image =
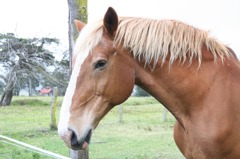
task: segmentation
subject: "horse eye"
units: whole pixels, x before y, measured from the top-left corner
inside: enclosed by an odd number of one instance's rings
[[[106,65],[107,61],[105,60],[101,60],[97,61],[97,63],[95,65],[94,69],[100,69],[104,67]]]

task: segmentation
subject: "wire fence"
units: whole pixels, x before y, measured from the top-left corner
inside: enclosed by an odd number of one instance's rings
[[[25,143],[8,137],[1,135],[0,136],[1,139],[0,142],[11,145],[12,146],[18,147],[28,151],[40,154],[46,156],[57,159],[71,159],[68,157],[64,156],[48,151],[32,145],[28,144]],[[1,156],[7,158],[12,158],[6,155],[0,155]]]

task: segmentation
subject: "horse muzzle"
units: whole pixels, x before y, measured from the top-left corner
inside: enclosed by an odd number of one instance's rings
[[[92,129],[90,129],[85,136],[79,139],[77,137],[76,133],[74,132],[75,131],[69,130],[63,134],[60,134],[60,136],[65,143],[68,147],[74,150],[87,149],[89,144],[90,144],[90,141],[92,133]]]

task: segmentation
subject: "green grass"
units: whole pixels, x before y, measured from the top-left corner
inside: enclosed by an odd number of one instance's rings
[[[150,97],[145,98],[131,97],[123,104],[123,120],[121,124],[118,123],[119,107],[118,105],[108,113],[100,123],[96,130],[94,131],[89,149],[89,157],[92,159],[173,159],[180,159],[184,158],[177,148],[173,139],[173,127],[175,120],[172,115],[168,113],[166,122],[163,121],[163,107],[154,99]],[[49,126],[50,122],[50,107],[51,97],[14,97],[13,99],[12,106],[0,108],[0,134],[7,136],[32,145],[63,155],[68,156],[68,149],[63,142],[59,138],[56,131],[52,131]],[[11,145],[4,140],[0,139],[0,159],[10,158],[17,159],[44,159],[48,157]],[[58,97],[57,120],[59,114],[60,106],[62,101],[62,97]]]

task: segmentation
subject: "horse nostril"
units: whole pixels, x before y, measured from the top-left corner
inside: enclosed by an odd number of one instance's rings
[[[78,142],[76,134],[75,135],[74,131],[72,131],[71,142],[71,146],[76,147],[74,146],[78,145]]]
[[[77,136],[75,132],[71,130],[70,131],[72,132],[71,139],[71,148],[75,150],[77,150],[82,148],[83,142],[81,145],[79,142],[77,138]]]

